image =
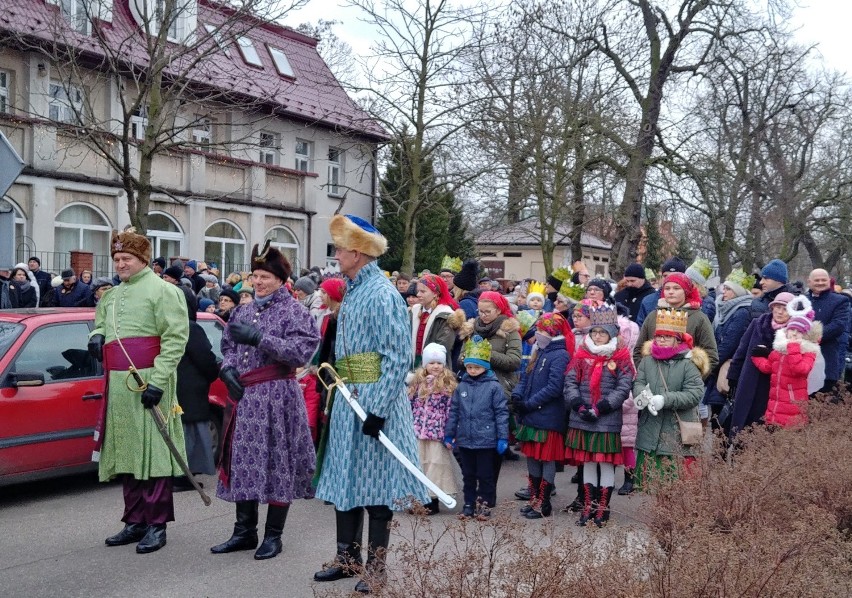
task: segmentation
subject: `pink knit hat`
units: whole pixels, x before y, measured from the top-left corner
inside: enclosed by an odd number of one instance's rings
[[[803,334],[808,334],[810,330],[812,325],[811,321],[807,318],[802,316],[792,316],[786,325],[787,329],[797,330]]]

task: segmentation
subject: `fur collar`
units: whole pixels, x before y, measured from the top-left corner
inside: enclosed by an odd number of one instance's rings
[[[699,347],[695,347],[684,354],[682,358],[689,358],[698,369],[704,379],[710,372],[710,360],[706,351]],[[644,343],[641,352],[643,357],[651,355],[651,348],[653,341],[649,340]]]
[[[515,317],[510,318],[506,318],[501,324],[495,336],[505,338],[512,332],[518,332],[520,329],[520,324]],[[458,334],[460,339],[465,339],[471,337],[474,331],[476,319],[475,318],[471,318],[464,323],[461,327]]]
[[[787,354],[787,346],[790,342],[786,337],[786,330],[783,328],[776,331],[773,345],[773,349],[783,354]],[[820,350],[818,344],[806,339],[799,341],[801,353],[812,353],[817,354]]]
[[[466,317],[465,312],[461,309],[456,309],[447,319],[448,324],[450,328],[457,331],[461,329],[466,322]]]

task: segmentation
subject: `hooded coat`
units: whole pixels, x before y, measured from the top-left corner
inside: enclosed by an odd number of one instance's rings
[[[509,439],[509,414],[506,396],[492,371],[488,370],[475,378],[465,373],[453,394],[449,415],[445,428],[445,436],[455,439],[457,447],[468,449],[494,449],[498,439]]]
[[[536,358],[533,369],[515,388],[512,393],[513,404],[520,406],[519,424],[541,430],[551,430],[564,434],[566,421],[563,394],[564,379],[569,360],[564,337],[556,336],[544,349],[540,349]]]
[[[703,312],[699,309],[694,309],[687,304],[677,309],[688,312],[687,331],[693,338],[693,346],[704,350],[709,358],[710,369],[702,375],[708,376],[710,372],[718,367],[719,363],[716,341],[712,325]],[[642,325],[637,346],[634,350],[634,362],[638,365],[642,358],[642,353],[645,342],[652,340],[655,334],[657,310],[653,310],[648,316]],[[664,300],[660,300],[660,306],[666,306]]]

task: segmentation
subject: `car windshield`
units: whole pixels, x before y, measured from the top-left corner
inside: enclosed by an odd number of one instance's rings
[[[11,346],[19,336],[24,329],[24,325],[16,323],[0,322],[0,355],[4,354]]]

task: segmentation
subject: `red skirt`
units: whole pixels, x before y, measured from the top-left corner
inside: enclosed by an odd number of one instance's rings
[[[526,457],[545,462],[550,461],[562,461],[564,450],[564,436],[560,433],[549,430],[544,441],[521,441],[520,450]]]
[[[610,463],[614,465],[624,465],[624,457],[620,439],[620,434],[616,432],[591,432],[570,428],[565,439],[564,459],[577,464],[589,462],[600,463]]]

